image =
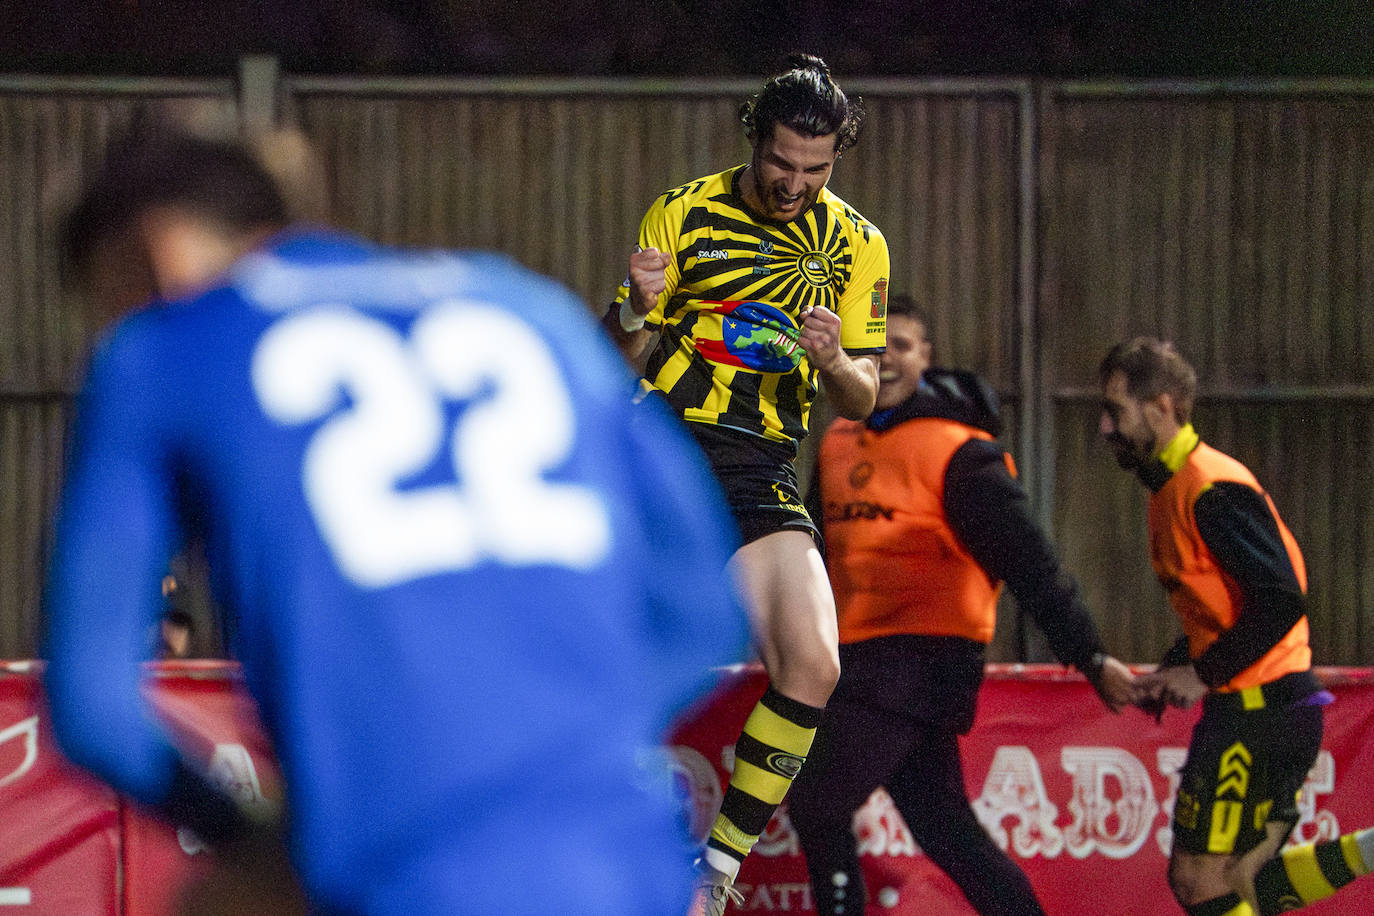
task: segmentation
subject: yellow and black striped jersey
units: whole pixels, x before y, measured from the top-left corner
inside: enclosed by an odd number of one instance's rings
[[[798,343],[800,311],[822,305],[841,317],[841,345],[849,355],[879,354],[885,346],[886,295],[890,266],[887,244],[880,231],[825,187],[809,210],[788,223],[757,216],[744,204],[739,183],[743,165],[666,192],[651,206],[641,222],[638,245],[675,255],[666,272],[666,287],[645,323],[662,334],[647,361],[643,386],[660,390],[684,420],[733,427],[795,448],[806,433],[810,407],[817,390],[817,375]],[[616,295],[617,306],[628,294],[628,278]]]

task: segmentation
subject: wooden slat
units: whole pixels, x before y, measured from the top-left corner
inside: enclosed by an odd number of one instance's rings
[[[892,289],[912,293],[933,311],[939,360],[987,374],[1013,407],[1005,442],[1037,442],[1037,456],[1017,456],[1037,474],[1028,480],[1115,653],[1149,662],[1177,632],[1145,557],[1143,489],[1111,463],[1096,438],[1095,366],[1108,345],[1133,332],[1175,337],[1203,378],[1198,420],[1205,436],[1253,465],[1302,541],[1312,571],[1314,644],[1321,664],[1374,663],[1374,402],[1374,85],[1350,81],[1326,84],[1043,84],[1032,97],[1019,81],[851,80],[871,111],[864,138],[839,163],[831,186],[886,234],[893,253]],[[296,79],[284,76],[283,116],[315,140],[325,165],[335,222],[381,241],[406,245],[497,248],[560,280],[598,309],[619,283],[641,214],[659,192],[747,157],[735,110],[754,84],[738,81]],[[0,85],[0,351],[0,568],[0,657],[35,652],[39,541],[60,455],[61,413],[91,334],[57,279],[50,246],[61,182],[92,169],[103,141],[143,103],[169,100],[232,118],[232,88],[151,81],[58,83],[39,79]],[[1004,601],[993,658],[1017,661],[1014,609]],[[1030,182],[1021,184],[1021,151],[1039,149]],[[1017,270],[1029,251],[1031,294]],[[1036,208],[1027,219],[1021,194],[1033,192]],[[1032,641],[1031,661],[1043,658],[1043,643]]]

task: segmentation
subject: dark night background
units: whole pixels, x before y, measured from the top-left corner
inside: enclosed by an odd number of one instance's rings
[[[241,53],[273,53],[291,73],[317,73],[728,76],[770,72],[783,52],[803,48],[823,55],[838,74],[987,76],[1270,77],[1374,75],[1374,0],[849,0],[725,2],[721,0],[472,0],[297,0],[0,0],[0,72],[190,75],[230,75]]]

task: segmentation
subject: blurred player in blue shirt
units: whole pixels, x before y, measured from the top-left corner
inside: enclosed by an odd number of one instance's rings
[[[161,611],[160,578],[184,538],[202,537],[231,645],[277,749],[286,783],[286,841],[312,907],[319,913],[422,914],[680,913],[689,894],[686,840],[675,800],[636,773],[636,752],[659,741],[670,718],[703,682],[709,665],[737,660],[748,638],[727,579],[719,575],[735,542],[713,479],[676,421],[653,405],[630,406],[633,381],[580,302],[564,289],[496,254],[400,253],[325,230],[290,226],[273,182],[238,146],[167,135],[118,145],[67,221],[64,255],[110,318],[150,301],[116,322],[95,351],[77,407],[46,600],[47,685],[57,740],[74,761],[217,845],[229,865],[262,860],[265,833],[181,755],[139,694],[146,631]]]

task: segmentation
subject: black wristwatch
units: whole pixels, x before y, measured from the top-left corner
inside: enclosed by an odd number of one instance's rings
[[[1096,683],[1099,679],[1106,660],[1108,656],[1104,652],[1098,651],[1091,656],[1086,666],[1082,672],[1087,679],[1091,682]]]

